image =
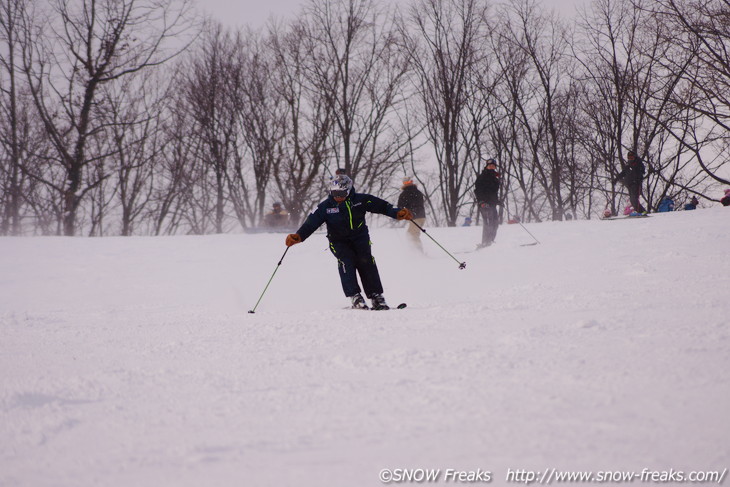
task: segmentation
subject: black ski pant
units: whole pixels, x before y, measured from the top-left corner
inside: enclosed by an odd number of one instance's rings
[[[644,212],[645,210],[643,206],[640,201],[641,191],[641,183],[637,184],[626,185],[626,187],[629,194],[629,198],[631,205],[636,212]]]
[[[375,260],[371,253],[371,242],[367,233],[353,239],[330,241],[330,250],[337,259],[339,275],[344,293],[349,297],[361,292],[357,277],[358,273],[366,295],[369,299],[374,294],[383,294],[383,289]]]
[[[479,204],[479,210],[483,221],[482,244],[485,245],[491,244],[494,240],[496,236],[499,223],[499,218],[496,205],[483,202]]]

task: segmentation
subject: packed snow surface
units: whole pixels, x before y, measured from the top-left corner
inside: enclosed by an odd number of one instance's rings
[[[285,248],[282,233],[146,238],[0,238],[0,486],[378,486],[381,469],[451,469],[492,472],[492,485],[504,485],[509,470],[550,468],[585,471],[722,470],[730,466],[730,209],[714,208],[618,221],[577,221],[501,226],[495,246],[473,253],[481,228],[425,228],[466,270],[423,234],[426,256],[413,253],[403,228],[378,219],[371,227],[373,246],[389,304],[408,303],[408,309],[376,312],[348,310],[325,236],[321,232],[289,250],[279,267]],[[275,270],[275,274],[254,315],[251,310]]]

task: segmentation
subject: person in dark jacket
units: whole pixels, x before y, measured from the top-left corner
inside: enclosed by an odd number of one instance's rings
[[[485,168],[475,181],[475,194],[480,214],[483,220],[482,242],[477,246],[480,248],[491,245],[495,239],[499,223],[499,218],[497,210],[497,206],[499,203],[499,192],[501,181],[501,176],[497,169],[497,165],[495,159],[488,159]]]
[[[647,213],[640,201],[641,192],[641,188],[645,172],[645,166],[639,157],[637,157],[634,151],[628,151],[627,156],[627,165],[616,177],[613,182],[622,182],[628,191],[631,205],[634,211],[640,213]]]
[[[684,206],[684,210],[695,210],[699,204],[699,200],[694,195],[689,203],[688,203]]]
[[[273,228],[279,228],[287,226],[289,220],[289,216],[287,212],[283,210],[282,206],[280,202],[275,202],[272,207],[271,211],[265,215],[264,220],[266,227]]]
[[[425,208],[424,195],[417,187],[411,178],[404,178],[402,182],[402,191],[398,199],[397,206],[401,208],[408,208],[413,215],[412,221],[423,227],[425,223]],[[423,252],[423,248],[420,238],[422,233],[418,226],[411,224],[407,224],[407,230],[410,240],[417,249]]]
[[[371,253],[371,242],[365,219],[366,212],[379,213],[399,220],[412,219],[413,215],[407,208],[396,208],[386,201],[368,194],[356,194],[352,188],[352,181],[347,175],[337,175],[331,180],[329,197],[318,205],[296,232],[287,236],[285,242],[288,247],[303,242],[317,230],[324,222],[327,226],[327,237],[330,243],[330,249],[337,260],[339,274],[345,295],[351,299],[353,309],[368,309],[362,294],[357,278],[358,273],[366,295],[371,300],[373,309],[380,310],[389,309],[383,296],[383,288],[375,261]]]

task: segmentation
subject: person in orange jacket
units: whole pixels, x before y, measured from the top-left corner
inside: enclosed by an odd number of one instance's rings
[[[423,249],[420,237],[422,232],[419,226],[422,228],[426,221],[424,194],[419,190],[414,182],[411,178],[404,178],[402,182],[401,193],[398,199],[397,206],[403,208],[408,208],[413,215],[412,221],[419,225],[408,224],[407,230],[409,239],[414,246],[423,253]]]

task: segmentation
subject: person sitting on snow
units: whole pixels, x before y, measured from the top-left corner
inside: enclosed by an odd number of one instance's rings
[[[674,211],[675,205],[674,200],[668,196],[665,196],[660,202],[657,208],[657,212],[667,212]]]
[[[371,253],[371,240],[365,218],[366,212],[383,214],[398,220],[412,220],[413,214],[406,208],[396,208],[386,201],[368,194],[354,193],[352,180],[347,175],[337,175],[331,180],[329,197],[321,202],[294,234],[289,234],[284,242],[289,247],[304,241],[316,231],[324,222],[327,226],[327,237],[330,243],[330,250],[337,260],[339,274],[344,294],[351,299],[353,309],[369,309],[361,293],[357,278],[359,274],[366,296],[371,300],[373,310],[385,310],[389,309],[383,296],[383,288],[376,263]]]
[[[720,201],[723,206],[730,206],[730,189],[726,189],[725,191],[725,195]]]
[[[684,210],[695,210],[697,207],[699,203],[698,199],[694,195],[692,199],[688,204],[684,205]]]

